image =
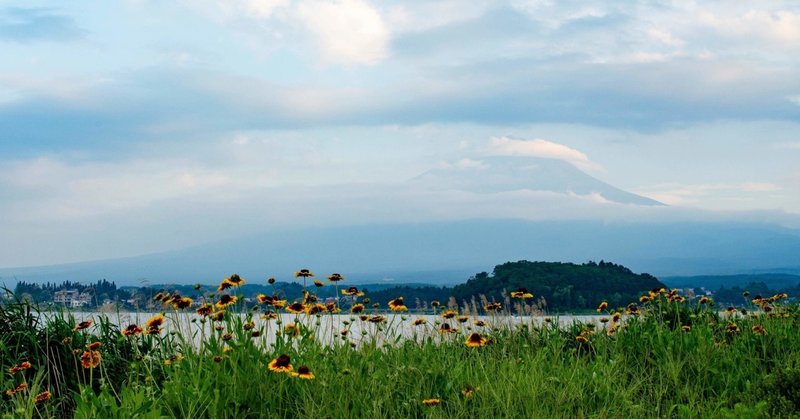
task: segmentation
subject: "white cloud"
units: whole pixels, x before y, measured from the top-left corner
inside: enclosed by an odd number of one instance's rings
[[[319,47],[328,62],[352,64],[375,64],[386,58],[390,33],[380,13],[364,0],[327,0],[302,3],[297,8],[298,14],[308,29],[315,37]]]
[[[789,101],[796,105],[799,105],[800,107],[800,95],[792,95],[787,98]]]
[[[784,190],[781,186],[773,183],[765,182],[751,182],[678,185],[676,184],[658,185],[635,192],[639,194],[673,206],[684,205],[697,205],[702,207],[715,206],[725,200],[735,200],[743,202],[752,202],[755,209],[759,206],[754,196]]]
[[[245,4],[248,11],[260,18],[269,18],[278,7],[287,7],[289,4],[289,0],[247,0]]]
[[[489,153],[497,155],[507,155],[526,156],[556,159],[567,161],[580,168],[588,170],[596,170],[601,169],[601,166],[589,160],[588,156],[584,153],[580,151],[561,144],[541,139],[527,140],[510,138],[505,137],[495,137],[491,139]]]
[[[734,16],[723,16],[709,12],[699,14],[700,22],[712,27],[724,35],[740,37],[752,37],[764,39],[786,45],[795,46],[800,42],[800,13],[783,10],[772,11],[758,10],[750,10],[740,15]]]

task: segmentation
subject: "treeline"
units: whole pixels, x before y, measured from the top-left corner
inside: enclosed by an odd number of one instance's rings
[[[568,263],[519,261],[497,265],[491,274],[484,272],[479,273],[468,279],[466,283],[451,288],[445,287],[427,287],[421,288],[397,287],[370,294],[372,300],[383,304],[398,296],[403,296],[408,307],[415,307],[418,300],[423,303],[438,300],[444,303],[452,297],[459,303],[483,297],[490,301],[505,302],[509,292],[523,287],[532,293],[537,301],[543,298],[548,309],[557,310],[594,309],[600,301],[608,301],[612,307],[625,305],[637,301],[642,294],[655,288],[666,287],[657,278],[648,274],[636,274],[624,266],[604,261],[581,264]]]
[[[41,303],[52,301],[55,293],[64,290],[76,290],[80,293],[87,293],[92,296],[92,304],[102,303],[105,300],[124,300],[130,298],[130,293],[118,289],[115,282],[104,279],[91,283],[83,283],[72,281],[64,281],[60,283],[35,283],[23,281],[18,282],[14,289],[14,293],[17,297],[31,301]]]
[[[751,304],[751,300],[758,295],[766,297],[786,292],[790,297],[794,297],[800,294],[800,284],[790,287],[771,287],[764,282],[752,282],[742,286],[735,285],[729,288],[722,286],[714,293],[714,300],[718,303],[726,305],[744,305]]]

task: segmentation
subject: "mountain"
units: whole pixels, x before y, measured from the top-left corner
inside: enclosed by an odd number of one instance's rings
[[[650,206],[663,204],[657,201],[622,190],[601,181],[585,173],[566,161],[553,159],[517,156],[483,158],[477,161],[470,160],[465,163],[430,170],[410,180],[411,183],[422,184],[426,187],[437,189],[451,189],[482,193],[492,193],[521,190],[545,191],[569,195],[596,196],[603,200],[617,203]]]
[[[539,260],[582,263],[589,261],[613,260],[637,272],[645,272],[658,276],[711,275],[743,274],[773,270],[789,273],[800,273],[800,231],[761,223],[703,222],[640,223],[584,221],[467,220],[455,222],[439,222],[410,224],[371,225],[270,232],[197,246],[176,251],[126,258],[50,266],[0,269],[0,282],[13,286],[14,278],[29,281],[94,281],[105,278],[120,285],[130,284],[137,285],[143,278],[152,283],[213,283],[236,271],[251,282],[274,276],[281,280],[290,280],[293,271],[306,266],[321,276],[337,272],[347,275],[348,283],[385,282],[415,282],[441,285],[461,283],[472,274],[490,269],[497,260]]]
[[[787,274],[781,273],[769,273],[761,274],[755,273],[753,274],[725,275],[712,275],[669,277],[661,278],[665,283],[671,287],[676,287],[683,288],[692,287],[697,288],[701,287],[711,290],[716,290],[722,287],[742,287],[754,283],[764,283],[769,285],[774,288],[796,288],[800,283],[800,275]]]

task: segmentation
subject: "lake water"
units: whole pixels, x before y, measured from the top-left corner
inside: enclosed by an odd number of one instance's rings
[[[379,328],[376,324],[361,320],[356,316],[344,314],[312,316],[281,313],[278,319],[262,319],[259,314],[254,314],[252,319],[255,324],[253,330],[259,330],[262,334],[256,339],[260,345],[271,345],[275,340],[275,330],[291,323],[300,323],[304,329],[313,330],[316,339],[321,342],[330,343],[334,341],[343,340],[341,330],[348,329],[346,340],[357,345],[375,339],[379,344],[406,339],[420,339],[430,336],[440,339],[449,339],[475,332],[488,331],[492,328],[502,328],[511,329],[521,324],[540,325],[546,322],[546,318],[562,327],[571,325],[576,322],[592,324],[601,329],[600,315],[525,316],[498,315],[494,316],[469,316],[468,322],[460,323],[455,319],[444,319],[439,315],[424,315],[384,313],[387,321]],[[200,316],[193,313],[173,313],[165,314],[166,320],[162,334],[176,331],[185,337],[192,336],[194,342],[199,342],[203,335],[219,332],[214,331],[210,321],[204,324],[199,321]],[[123,329],[133,323],[144,327],[145,322],[157,313],[140,312],[122,313],[75,312],[71,313],[77,321],[93,320],[96,326],[102,316]],[[440,323],[447,323],[462,333],[443,336],[438,330]],[[413,321],[420,318],[425,320],[425,325],[415,326]],[[474,326],[475,319],[487,322],[487,326]],[[245,322],[246,314],[239,314]]]

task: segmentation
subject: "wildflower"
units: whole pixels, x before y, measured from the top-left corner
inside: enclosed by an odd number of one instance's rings
[[[599,314],[600,313],[608,307],[608,302],[604,301],[600,303],[596,310]]]
[[[391,300],[388,304],[391,310],[397,312],[403,312],[408,310],[404,303],[403,297],[398,297],[398,298]]]
[[[169,366],[173,364],[174,363],[182,361],[185,357],[181,354],[176,354],[171,356],[165,360],[165,365]]]
[[[386,322],[386,317],[381,315],[375,315],[377,316],[373,316],[368,319],[369,322],[378,324]]]
[[[576,341],[583,344],[583,343],[587,343],[589,340],[587,337],[582,334],[576,337]]]
[[[93,321],[91,320],[86,320],[88,321],[83,321],[76,325],[73,330],[76,331],[83,330],[89,328],[93,323]]]
[[[333,314],[340,313],[341,309],[337,306],[335,302],[330,302],[325,305],[326,312]]]
[[[439,399],[426,399],[421,402],[426,406],[430,406],[428,407],[440,405],[439,404],[441,403],[441,400]]]
[[[502,310],[502,305],[499,303],[493,302],[495,303],[490,303],[484,306],[484,310],[488,312],[493,312]]]
[[[311,304],[306,307],[306,314],[311,315],[326,311],[326,306],[321,304]]]
[[[543,319],[545,323],[549,323],[548,324],[552,322],[552,318],[548,317],[546,317]]]
[[[28,387],[28,384],[26,383],[21,383],[14,388],[14,392],[17,393],[25,391]]]
[[[220,363],[222,361],[222,357],[220,356],[215,356],[212,358],[213,362],[218,363]]]
[[[369,318],[369,316],[362,314],[363,315],[359,315],[359,319],[362,321],[367,321]]]
[[[440,325],[439,332],[442,333],[456,333],[459,331],[458,330],[452,327],[448,323],[444,323]]]
[[[609,322],[610,319],[607,317],[601,317],[599,320],[600,322],[604,324]]]
[[[214,322],[215,321],[220,322],[224,320],[225,312],[224,310],[220,310],[216,312],[215,312],[210,316]]]
[[[146,328],[151,329],[156,329],[162,326],[165,320],[164,316],[161,314],[157,314],[147,320],[145,324]]]
[[[640,312],[638,306],[634,303],[632,303],[627,306],[626,310],[626,314],[631,315],[636,315],[640,314]]]
[[[725,312],[728,314],[733,314],[737,311],[735,307],[731,306],[730,306],[726,308]]]
[[[478,327],[482,327],[487,326],[487,323],[485,321],[481,320],[475,320],[474,319],[473,324]]]
[[[350,312],[354,314],[356,314],[360,313],[364,311],[365,307],[363,304],[355,304],[350,308]]]
[[[529,299],[534,297],[534,295],[526,289],[524,288],[518,288],[517,290],[510,293],[510,296],[513,298],[525,299]]]
[[[482,336],[478,333],[473,333],[466,339],[465,344],[470,347],[483,347],[486,343],[488,339]]]
[[[222,339],[223,341],[227,341],[231,340],[233,336],[232,335],[231,333],[226,333],[222,335]]]
[[[652,300],[652,296],[651,298],[650,296],[645,294],[645,295],[640,296],[639,301],[642,303],[648,302]]]
[[[276,308],[276,309],[280,309],[286,306],[287,305],[287,301],[285,300],[283,300],[273,297],[272,304],[272,306]]]
[[[205,317],[209,316],[213,313],[214,309],[212,304],[208,303],[205,303],[195,310],[196,313],[200,315]]]
[[[6,395],[10,397],[14,395],[15,394],[15,390],[14,388],[10,388],[5,391]]]
[[[349,329],[341,329],[340,331],[340,335],[344,337],[346,337],[349,333]]]
[[[344,280],[344,277],[341,275],[337,273],[334,273],[327,277],[327,279],[328,281],[333,282],[338,282]]]
[[[709,297],[704,296],[700,298],[699,303],[699,304],[703,305],[709,303],[711,301]]]
[[[740,333],[740,330],[736,323],[732,322],[727,325],[725,329],[727,333],[732,334],[736,334]]]
[[[247,331],[253,329],[255,325],[255,324],[252,320],[243,324],[243,330]]]
[[[32,367],[31,363],[27,361],[24,361],[19,364],[9,369],[9,371],[12,375],[17,373],[18,372],[26,370]]]
[[[691,326],[689,325],[683,325],[681,328],[682,331],[685,332],[690,332],[691,330]]]
[[[465,397],[469,397],[473,396],[476,391],[480,390],[479,386],[472,387],[474,386],[468,385],[461,392]]]
[[[297,278],[305,278],[312,277],[315,275],[307,269],[300,269],[300,270],[294,273],[294,277]]]
[[[766,334],[766,331],[764,327],[761,325],[755,325],[753,326],[752,327],[752,332],[755,334],[759,334],[763,336],[767,335]]]
[[[226,278],[220,283],[217,289],[220,292],[224,291],[229,288],[233,287],[233,284]]]
[[[43,403],[51,399],[53,394],[49,391],[43,391],[35,396],[35,403],[38,404]]]
[[[288,323],[284,328],[284,333],[287,335],[291,337],[299,337],[301,332],[300,328],[297,324],[293,323]]]
[[[317,297],[309,292],[305,291],[304,292],[303,304],[313,303],[317,301]]]
[[[232,275],[224,280],[224,281],[229,283],[234,286],[238,287],[244,285],[245,281],[243,278],[242,278],[237,274],[232,274]]]
[[[261,331],[259,330],[254,330],[251,332],[251,336],[254,338],[256,338],[260,336],[261,335]]]
[[[614,322],[615,323],[620,321],[622,315],[621,312],[615,312],[612,316],[612,322]]]
[[[432,307],[436,308],[440,306],[440,302],[436,300],[434,300],[430,302],[431,306]]]
[[[96,368],[100,364],[101,360],[101,356],[99,352],[95,350],[91,350],[87,351],[84,351],[81,357],[81,364],[83,368],[90,369]]]
[[[271,285],[275,283],[276,281],[277,280],[273,277],[271,277],[267,279],[267,282]]]
[[[269,312],[262,315],[261,314],[261,319],[268,320],[274,320],[278,318],[278,314],[273,312]]]
[[[178,300],[174,302],[173,301],[173,306],[177,309],[185,309],[189,307],[193,304],[193,300],[187,297],[183,297]]]
[[[102,346],[101,342],[92,342],[87,346],[88,350],[93,351],[97,350],[98,349]]]
[[[458,314],[457,311],[453,310],[448,310],[442,313],[442,317],[446,319],[450,319],[454,317]]]
[[[426,323],[426,320],[423,318],[417,318],[411,323],[415,326],[417,326],[422,325]]]
[[[289,373],[294,377],[298,377],[302,379],[314,379],[314,375],[307,366],[303,365],[301,365],[300,367],[299,365],[297,372],[295,372]]]
[[[350,287],[346,290],[341,290],[342,295],[353,296],[364,296],[364,293],[358,290],[358,288],[353,286],[354,287]]]
[[[456,320],[460,323],[464,323],[468,321],[469,320],[469,316],[463,315],[461,316],[457,316]]]
[[[322,282],[318,280],[314,280],[313,283],[316,287],[323,287],[325,284]]]
[[[274,372],[281,372],[286,373],[291,372],[293,368],[290,362],[290,358],[287,354],[283,354],[278,357],[270,362],[268,365],[268,369]]]
[[[229,295],[228,294],[225,294],[221,295],[219,300],[216,304],[217,307],[221,308],[225,308],[236,303],[238,299],[238,297]]]

